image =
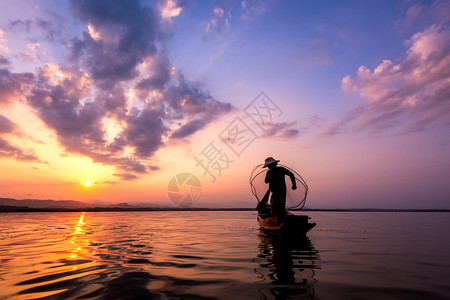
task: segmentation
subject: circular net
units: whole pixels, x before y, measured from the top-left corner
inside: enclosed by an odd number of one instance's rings
[[[286,208],[290,210],[300,210],[305,206],[306,199],[308,192],[308,186],[305,181],[299,173],[288,167],[279,163],[278,166],[283,167],[289,170],[294,174],[296,182],[297,187],[296,191],[291,189],[292,185],[291,180],[289,176],[285,176],[286,186]],[[263,168],[263,164],[259,164],[261,165],[256,166],[251,173],[249,181],[252,194],[254,195],[258,202],[258,207],[261,203],[261,201],[266,202],[269,195],[268,192],[269,185],[264,182],[267,170],[267,168]]]

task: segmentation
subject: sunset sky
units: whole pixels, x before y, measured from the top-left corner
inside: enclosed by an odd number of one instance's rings
[[[193,174],[201,181],[202,193],[196,207],[252,207],[257,203],[250,192],[248,181],[252,168],[272,156],[299,172],[310,186],[307,207],[318,208],[450,208],[450,1],[174,1],[0,1],[0,196],[21,199],[69,199],[95,203],[140,203],[173,206],[167,194],[169,181],[179,173]]]

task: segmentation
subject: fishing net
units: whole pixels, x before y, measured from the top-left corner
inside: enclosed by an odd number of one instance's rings
[[[302,176],[292,169],[282,164],[278,164],[278,166],[283,167],[289,170],[294,174],[296,182],[297,190],[291,190],[292,185],[291,180],[289,176],[285,176],[286,185],[287,189],[286,202],[286,208],[290,210],[300,210],[305,206],[306,199],[308,192],[308,186]],[[263,204],[267,200],[268,195],[268,185],[264,182],[267,170],[262,163],[254,168],[250,176],[249,180],[251,191],[257,200],[259,206],[263,200]]]

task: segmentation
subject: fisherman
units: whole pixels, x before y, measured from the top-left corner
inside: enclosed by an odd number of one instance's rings
[[[282,223],[286,214],[285,205],[286,207],[286,187],[285,176],[289,176],[291,180],[292,184],[292,188],[294,191],[297,187],[295,177],[293,173],[287,169],[283,167],[277,166],[279,160],[276,160],[272,157],[267,157],[265,161],[263,168],[268,168],[268,171],[266,172],[265,183],[269,183],[269,190],[272,194],[271,193],[270,203],[271,213],[277,217],[278,224]]]

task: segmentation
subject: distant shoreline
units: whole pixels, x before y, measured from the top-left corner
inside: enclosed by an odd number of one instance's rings
[[[252,207],[236,207],[222,208],[218,207],[214,208],[208,207],[182,207],[168,206],[146,205],[138,203],[131,205],[127,203],[117,203],[105,205],[92,204],[84,202],[72,200],[61,200],[23,199],[21,200],[9,198],[0,198],[0,212],[81,212],[85,211],[96,212],[121,211],[253,211],[257,211]],[[301,211],[344,212],[450,212],[450,209],[429,209],[425,208],[419,209],[396,209],[374,208],[348,208],[344,209],[338,208],[308,208],[301,209]]]
[[[129,212],[144,211],[213,211],[257,211],[253,208],[203,208],[197,207],[191,208],[187,207],[187,208],[176,207],[172,208],[168,207],[161,208],[153,207],[145,207],[141,208],[137,207],[133,208],[109,207],[97,207],[75,208],[35,208],[11,206],[0,206],[0,213],[15,212],[112,212],[119,211],[124,212],[131,211]],[[450,212],[450,209],[369,209],[321,209],[306,208],[297,212],[309,212],[307,211],[316,212]]]

